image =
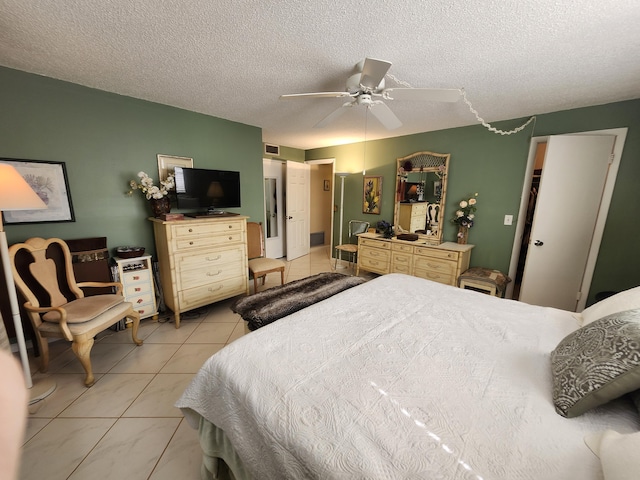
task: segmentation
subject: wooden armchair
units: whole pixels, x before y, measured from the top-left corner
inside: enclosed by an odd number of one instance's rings
[[[95,383],[90,358],[90,352],[94,342],[94,336],[124,318],[132,320],[132,340],[137,345],[144,343],[137,338],[140,316],[133,308],[132,304],[124,301],[121,282],[88,282],[76,283],[69,248],[63,240],[57,238],[45,239],[35,237],[10,247],[9,256],[17,289],[26,300],[24,308],[32,323],[41,356],[41,371],[47,371],[49,356],[47,337],[63,338],[72,342],[72,350],[80,361],[86,373],[85,384],[88,388]],[[104,287],[110,286],[115,288],[115,293],[90,296],[86,297],[80,287]]]

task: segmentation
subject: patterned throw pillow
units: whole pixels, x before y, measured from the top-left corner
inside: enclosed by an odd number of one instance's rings
[[[586,411],[606,403],[627,393],[640,388],[640,309],[633,309],[612,314],[595,321],[573,332],[563,339],[551,354],[551,359],[553,382],[553,399],[557,413],[568,418],[579,416]]]

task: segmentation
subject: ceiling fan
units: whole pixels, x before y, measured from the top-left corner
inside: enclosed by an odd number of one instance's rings
[[[380,98],[387,100],[435,101],[446,102],[456,102],[462,93],[457,89],[411,88],[385,88],[385,76],[392,64],[386,61],[371,58],[367,58],[356,65],[356,72],[347,79],[345,92],[323,92],[280,95],[282,99],[297,98],[350,97],[350,101],[346,102],[315,125],[318,129],[324,127],[336,119],[350,106],[365,105],[384,127],[390,130],[400,127],[402,123],[386,104]]]

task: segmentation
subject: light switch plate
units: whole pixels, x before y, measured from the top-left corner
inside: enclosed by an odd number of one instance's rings
[[[504,225],[512,225],[513,221],[513,215],[505,215],[504,220]]]

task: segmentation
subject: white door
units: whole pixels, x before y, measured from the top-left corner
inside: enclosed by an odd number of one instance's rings
[[[310,249],[310,166],[306,164],[297,162],[286,161],[286,225],[286,256],[289,261],[309,253]]]
[[[519,299],[528,303],[575,311],[581,295],[581,289],[611,158],[615,136],[566,135],[550,137],[547,146],[530,238]]]
[[[265,195],[264,203],[265,207],[264,224],[266,257],[271,258],[280,258],[284,256],[284,244],[285,240],[284,223],[283,180],[284,163],[280,161],[268,159],[263,159],[264,196]]]

